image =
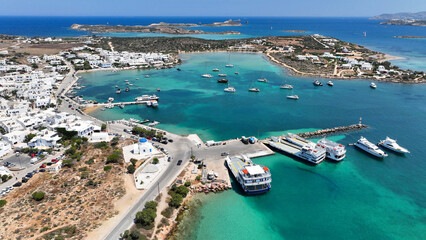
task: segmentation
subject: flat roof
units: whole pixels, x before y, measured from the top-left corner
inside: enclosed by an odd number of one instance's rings
[[[253,166],[246,166],[246,168],[249,174],[252,175],[263,174],[265,172],[262,168],[261,166],[257,165]]]

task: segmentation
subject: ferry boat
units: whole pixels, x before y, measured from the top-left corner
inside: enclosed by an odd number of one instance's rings
[[[271,175],[270,171],[267,167],[260,165],[254,164],[251,159],[243,155],[239,156],[235,156],[231,157],[227,156],[225,161],[228,168],[231,172],[245,193],[250,195],[255,194],[260,194],[268,192],[271,188]]]
[[[331,81],[328,81],[327,84],[329,86],[333,86],[335,84]]]
[[[216,68],[211,71],[218,72],[219,72],[219,69],[217,68]]]
[[[266,83],[269,81],[265,78],[261,78],[256,80],[259,82],[263,82]]]
[[[154,94],[152,95],[143,95],[139,97],[137,97],[136,96],[135,101],[139,102],[140,101],[158,100],[160,98],[158,97]]]
[[[289,95],[288,94],[287,99],[298,100],[299,99],[298,95]]]
[[[203,78],[210,78],[214,77],[210,74],[205,74],[201,75]]]
[[[326,157],[332,160],[337,161],[341,161],[345,158],[346,150],[344,146],[335,142],[329,140],[325,138],[323,138],[317,142],[317,144],[325,149],[326,149]]]
[[[378,144],[378,145],[389,149],[399,153],[411,153],[405,148],[400,146],[396,141],[397,140],[392,139],[388,137],[387,136],[385,140],[381,140]]]
[[[281,84],[280,89],[293,89],[293,86],[289,84],[284,84],[286,85],[282,85]]]
[[[228,83],[228,79],[226,79],[220,78],[222,79],[218,79],[217,82],[220,83]]]
[[[121,93],[121,89],[119,89],[115,91],[117,92],[115,93],[120,94]]]
[[[302,159],[314,164],[318,164],[322,162],[326,156],[326,150],[320,147],[316,147],[315,148],[316,144],[309,144],[299,145],[289,141],[286,138],[282,139],[273,137],[271,140],[266,140],[264,143],[271,148],[277,151],[291,155]]]
[[[376,89],[377,87],[377,85],[373,82],[371,82],[370,87],[371,88]]]
[[[249,88],[248,91],[251,92],[260,92],[260,89],[258,88]]]
[[[223,74],[218,74],[219,77],[227,77],[227,74],[221,73]]]
[[[236,91],[237,90],[233,87],[229,87],[229,86],[223,90],[226,92],[235,93]]]
[[[355,143],[353,144],[362,150],[366,151],[366,152],[371,154],[374,156],[381,158],[387,157],[389,155],[383,151],[375,145],[367,140],[367,139],[361,136],[361,138]]]
[[[320,81],[316,80],[313,82],[314,86],[323,86],[323,85]]]

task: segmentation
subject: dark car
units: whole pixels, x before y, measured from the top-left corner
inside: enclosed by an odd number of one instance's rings
[[[24,183],[28,182],[29,179],[25,177],[22,178],[22,183]]]
[[[162,144],[167,144],[169,143],[165,140],[161,141]]]
[[[178,166],[182,164],[182,160],[178,160],[177,164]]]
[[[172,143],[173,141],[173,139],[168,139],[168,142]]]
[[[34,175],[30,173],[28,173],[28,175],[27,173],[25,177],[28,178],[30,178]]]
[[[14,187],[18,187],[22,186],[22,183],[21,182],[17,182],[12,186]]]
[[[168,157],[168,162],[172,161],[171,160],[171,157]]]
[[[38,170],[41,172],[45,172],[47,170],[43,169]]]

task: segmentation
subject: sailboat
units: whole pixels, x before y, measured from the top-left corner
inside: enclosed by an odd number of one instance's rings
[[[236,92],[236,89],[234,87],[230,87],[229,85],[229,81],[228,83],[228,87],[224,89],[225,92],[234,93]]]
[[[267,79],[262,77],[263,73],[261,73],[261,78],[257,79],[258,82],[262,82],[266,83],[269,81]]]
[[[229,68],[233,68],[235,66],[231,64],[230,63],[230,55],[229,53],[228,63],[225,67]]]
[[[253,82],[252,81],[252,86],[247,90],[250,92],[260,92],[260,89],[255,87],[254,86]]]
[[[210,78],[214,77],[210,74],[207,73],[200,75],[204,78]],[[205,63],[205,71],[206,73],[206,68],[207,68]]]
[[[286,83],[286,79],[284,84],[284,79],[280,87],[280,89],[293,89],[293,86],[289,84]]]
[[[299,99],[298,95],[293,94],[293,90],[292,89],[291,95],[287,95],[287,99],[298,100]]]

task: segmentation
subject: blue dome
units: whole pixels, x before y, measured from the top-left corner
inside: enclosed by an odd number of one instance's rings
[[[146,138],[142,138],[138,141],[141,143],[143,143],[147,142],[147,139]]]

